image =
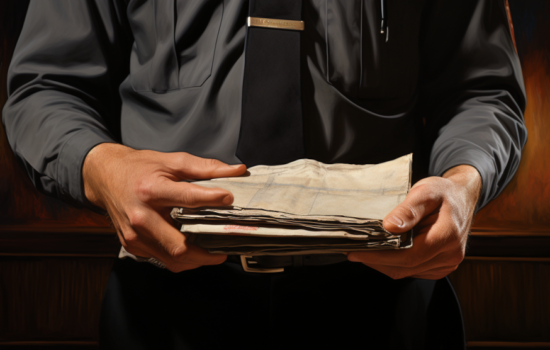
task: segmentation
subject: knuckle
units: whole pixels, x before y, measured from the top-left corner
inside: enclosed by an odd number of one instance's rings
[[[141,209],[137,209],[133,211],[128,215],[129,224],[130,222],[131,227],[137,228],[141,228],[145,227],[147,220],[147,212]]]
[[[441,201],[441,193],[440,184],[433,180],[429,181],[431,178],[427,179],[424,179],[420,181],[411,189],[409,193],[422,199],[422,201],[435,202]]]
[[[411,196],[415,196],[424,197],[427,193],[432,192],[433,192],[433,187],[430,183],[425,181],[423,183],[421,179],[421,181],[414,186],[413,186],[409,192],[410,197]]]
[[[214,171],[218,168],[219,168],[222,163],[215,159],[205,158],[203,159],[203,163],[202,165],[210,177],[214,176]]]
[[[136,246],[136,245],[139,241],[139,238],[137,234],[133,232],[129,232],[131,233],[124,233],[124,241],[127,246],[131,248],[131,247]]]
[[[177,262],[181,262],[186,261],[188,257],[187,252],[188,254],[188,250],[186,246],[178,246],[174,248],[169,252],[170,257],[174,259]]]
[[[187,152],[178,152],[178,154],[182,159],[186,159],[187,160],[191,157],[193,156]]]
[[[137,189],[137,196],[140,201],[146,203],[148,203],[155,199],[154,190],[154,186],[152,182],[150,181],[142,181],[138,184]]]
[[[215,167],[219,166],[219,161],[215,159],[205,159],[205,166],[210,167]]]
[[[426,179],[421,179],[423,180],[420,180],[410,189],[409,194],[414,193],[421,192],[426,188],[429,183],[430,182]]]
[[[182,163],[186,163],[190,161],[190,154],[186,152],[178,152],[175,154],[174,155],[176,162]]]
[[[187,166],[194,166],[198,164],[200,164],[201,163],[197,161],[200,159],[186,152],[181,152],[179,153],[178,154],[178,160],[180,164]]]
[[[197,205],[198,199],[196,192],[192,190],[187,190],[182,193],[182,203],[183,203],[188,206],[193,206]]]
[[[440,197],[439,193],[435,190],[432,188],[426,188],[426,189],[423,193],[423,199],[426,201],[431,202],[435,202],[439,201]]]
[[[172,165],[169,167],[173,167],[177,169],[188,165],[193,163],[192,162],[191,155],[185,152],[176,152],[174,153],[164,153],[163,152],[162,157],[167,157],[165,158],[167,162],[167,163]]]

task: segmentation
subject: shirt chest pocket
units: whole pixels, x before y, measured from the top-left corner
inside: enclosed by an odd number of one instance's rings
[[[411,28],[411,32],[405,37],[404,27],[411,17],[405,15],[412,4],[397,0],[386,1],[388,8],[386,14],[389,26],[382,31],[381,0],[326,0],[326,29],[325,38],[327,47],[326,54],[326,79],[332,85],[347,96],[354,98],[373,98],[380,99],[402,97],[412,93],[416,82],[417,67],[418,63],[415,44],[416,38],[415,29]]]
[[[223,16],[223,0],[135,0],[130,3],[129,8],[130,23],[134,36],[134,45],[131,57],[131,75],[130,80],[135,91],[151,91],[161,93],[171,90],[198,87],[202,86],[211,75],[217,39]]]

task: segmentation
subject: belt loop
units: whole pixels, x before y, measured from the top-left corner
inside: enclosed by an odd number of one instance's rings
[[[302,267],[303,265],[303,255],[294,255],[293,258],[293,267]]]

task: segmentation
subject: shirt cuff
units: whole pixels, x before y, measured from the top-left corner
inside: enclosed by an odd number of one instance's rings
[[[129,258],[130,258],[138,262],[146,262],[154,265],[162,269],[166,269],[166,265],[160,261],[152,257],[151,258],[147,258],[136,256],[130,253],[122,246],[119,252],[118,258],[122,259]]]
[[[100,131],[92,130],[82,130],[72,135],[64,144],[60,152],[57,167],[56,180],[61,186],[64,192],[77,201],[92,209],[97,209],[87,199],[84,192],[84,187],[82,175],[82,169],[85,158],[91,149],[97,145],[103,143],[117,143],[109,135]]]

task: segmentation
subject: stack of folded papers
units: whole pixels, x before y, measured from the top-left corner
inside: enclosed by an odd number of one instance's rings
[[[171,214],[172,218],[181,224],[181,232],[188,233],[188,241],[215,253],[239,255],[272,255],[327,254],[362,250],[411,248],[412,244],[412,232],[396,235],[385,230],[382,225],[383,218],[404,199],[410,188],[412,158],[412,154],[387,162],[375,165],[325,164],[313,160],[303,159],[279,166],[256,166],[249,169],[245,176],[230,178],[223,178],[192,182],[200,186],[223,188],[233,193],[235,199],[233,205],[226,207],[174,208]]]

